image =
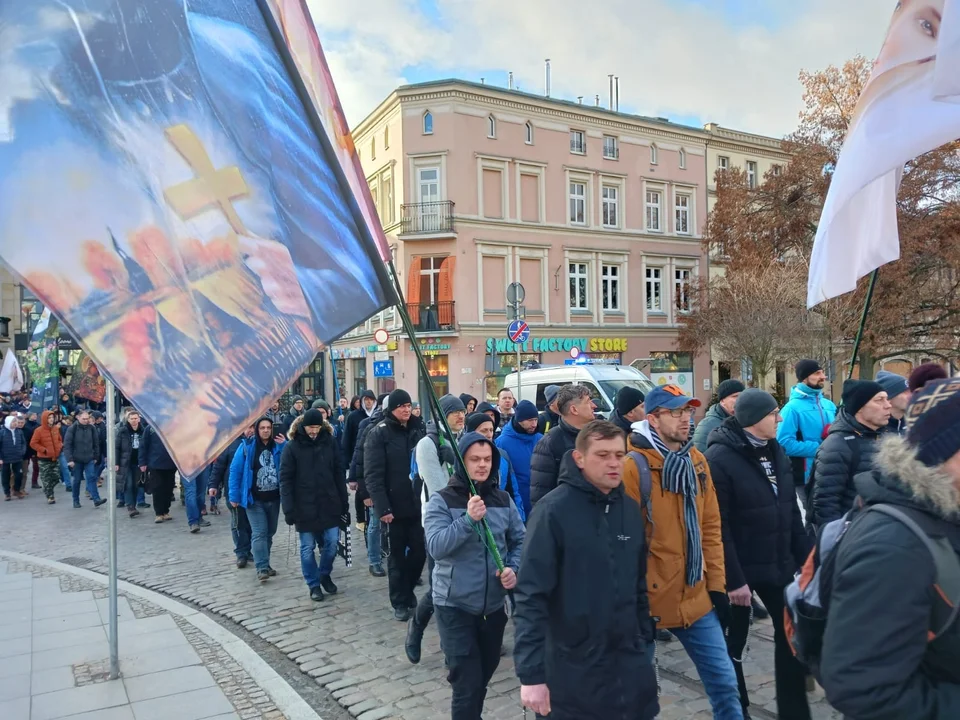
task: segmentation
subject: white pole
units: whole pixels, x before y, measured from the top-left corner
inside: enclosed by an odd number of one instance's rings
[[[119,675],[118,632],[117,546],[117,509],[116,488],[117,484],[116,471],[116,414],[114,384],[109,380],[105,381],[106,390],[105,395],[107,401],[106,416],[106,439],[107,445],[106,452],[109,536],[109,609],[110,679],[117,679]]]

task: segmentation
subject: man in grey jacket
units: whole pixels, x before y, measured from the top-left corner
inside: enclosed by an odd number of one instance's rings
[[[693,435],[693,441],[696,448],[702,453],[706,453],[709,434],[723,423],[727,418],[732,417],[737,399],[745,389],[745,385],[741,381],[734,379],[729,379],[721,382],[717,387],[718,402],[708,409],[703,419],[696,428]]]
[[[523,522],[510,496],[499,488],[497,475],[500,462],[498,449],[481,434],[473,432],[465,434],[458,443],[466,467],[457,469],[448,486],[430,498],[425,517],[426,541],[429,556],[434,559],[433,592],[442,647],[445,654],[452,694],[451,720],[480,720],[487,686],[498,665],[507,616],[504,610],[505,593],[515,588],[524,535]],[[481,521],[485,518],[505,566],[501,574],[485,545]],[[478,494],[472,496],[469,477],[473,479]]]

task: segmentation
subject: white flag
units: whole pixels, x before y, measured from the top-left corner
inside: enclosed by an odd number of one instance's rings
[[[897,5],[888,33],[870,78],[861,95],[843,147],[825,201],[813,249],[808,282],[808,308],[855,289],[858,280],[880,266],[900,258],[896,200],[904,165],[914,158],[960,137],[960,74],[960,0],[901,0]]]
[[[0,393],[7,393],[19,391],[23,385],[23,375],[13,349],[8,349],[4,357],[2,368],[0,368]]]

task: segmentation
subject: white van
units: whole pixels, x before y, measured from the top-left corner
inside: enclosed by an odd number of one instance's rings
[[[529,400],[535,404],[539,411],[543,411],[546,405],[544,391],[550,385],[582,384],[588,387],[593,397],[597,412],[607,419],[614,408],[614,399],[618,391],[625,386],[632,386],[646,395],[655,387],[652,381],[640,371],[629,366],[617,365],[595,365],[580,364],[548,367],[522,371],[519,376],[522,386],[518,388],[517,373],[507,374],[503,387],[511,389],[518,401]]]

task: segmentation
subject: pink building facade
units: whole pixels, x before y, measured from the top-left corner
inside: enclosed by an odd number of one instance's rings
[[[676,382],[706,402],[712,392],[709,355],[681,353],[676,345],[679,320],[692,305],[692,281],[708,272],[700,237],[707,213],[706,150],[710,135],[703,130],[495,87],[459,81],[441,81],[399,88],[354,130],[354,138],[387,235],[417,333],[410,339],[401,331],[396,314],[389,310],[335,342],[332,349],[338,383],[348,396],[367,388],[385,392],[399,385],[418,397],[418,372],[411,342],[419,343],[427,354],[430,379],[438,392],[467,393],[483,400],[494,395],[505,374],[516,369],[516,347],[507,340],[508,312],[505,289],[512,282],[523,283],[530,339],[521,349],[522,360],[557,366],[570,359],[573,346],[592,362],[634,364],[659,382]],[[372,334],[380,327],[391,333],[387,344],[377,344]]]

